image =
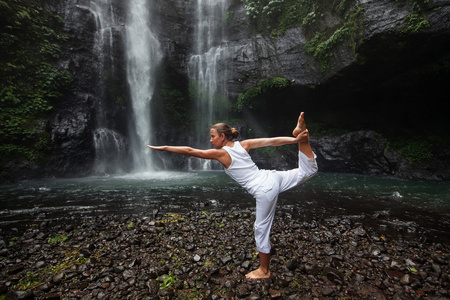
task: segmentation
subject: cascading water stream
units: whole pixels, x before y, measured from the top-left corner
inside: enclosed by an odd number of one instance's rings
[[[123,167],[121,163],[123,154],[126,153],[126,147],[124,139],[121,135],[114,131],[106,128],[97,128],[94,133],[94,141],[96,152],[96,163],[95,167],[96,171],[101,174],[122,173],[124,172]]]
[[[133,162],[133,172],[143,172],[155,169],[154,168],[151,154],[146,147],[147,144],[152,143],[151,124],[150,102],[153,96],[155,81],[154,82],[155,70],[162,58],[162,54],[159,41],[151,30],[149,22],[151,17],[149,11],[146,0],[129,1],[126,28],[126,47],[127,75],[132,105],[133,113],[130,136],[130,143]]]
[[[189,77],[191,81],[191,88],[196,96],[196,140],[192,141],[195,147],[206,148],[210,147],[208,133],[209,126],[219,118],[226,116],[225,108],[227,103],[226,90],[226,65],[225,61],[228,53],[226,45],[226,34],[224,25],[228,0],[197,0],[197,25],[195,29],[195,45],[194,52],[189,61],[188,67]],[[211,169],[211,161],[207,160],[203,161],[200,167],[195,166],[196,161],[189,160],[189,168],[193,169],[198,168],[206,170]]]
[[[114,76],[114,60],[113,49],[116,45],[114,39],[114,31],[117,26],[122,27],[123,24],[116,23],[112,0],[94,0],[89,2],[89,6],[79,6],[80,8],[89,10],[95,17],[97,29],[95,37],[94,52],[98,56],[99,84],[97,115],[97,128],[94,132],[94,143],[96,151],[96,158],[94,170],[97,174],[105,174],[122,173],[126,171],[141,172],[154,169],[152,161],[151,152],[147,151],[146,145],[152,142],[151,135],[151,123],[150,102],[153,96],[154,84],[154,72],[162,57],[159,42],[151,30],[150,25],[150,16],[148,4],[145,0],[136,0],[128,3],[125,27],[125,41],[126,73],[130,94],[132,114],[129,118],[130,122],[129,126],[130,130],[128,138],[130,142],[126,148],[125,137],[111,128],[118,125],[105,114],[108,110],[103,76]],[[132,165],[128,166],[128,154],[132,159]],[[121,27],[115,31],[122,31]]]
[[[82,5],[78,5],[77,8],[89,10],[94,16],[97,28],[94,39],[94,54],[97,55],[97,59],[99,66],[95,69],[102,70],[99,74],[99,79],[97,111],[96,119],[97,121],[96,128],[93,133],[94,144],[96,152],[96,156],[94,166],[94,172],[98,174],[110,174],[124,171],[123,164],[123,158],[126,154],[126,148],[123,136],[109,127],[110,123],[105,113],[107,109],[106,93],[105,92],[106,86],[103,77],[103,73],[114,74],[114,66],[115,64],[113,52],[114,46],[114,33],[119,31],[114,12],[113,6],[111,0],[94,0]]]
[[[116,24],[113,7],[112,0],[91,0],[87,8],[96,16],[97,30],[95,47],[100,63],[99,70],[113,75],[114,57],[112,51],[114,44],[113,28],[124,25],[126,70],[132,114],[129,118],[130,122],[129,133],[126,138],[111,128],[111,121],[101,113],[108,110],[99,105],[98,125],[94,133],[94,141],[96,148],[96,173],[116,173],[124,170],[139,173],[155,170],[154,163],[152,158],[153,152],[147,150],[146,145],[152,143],[152,125],[150,105],[155,85],[155,72],[162,58],[162,53],[160,43],[151,28],[152,17],[146,0],[135,0],[126,4],[127,13],[125,24]],[[191,85],[196,92],[197,101],[196,106],[196,139],[191,141],[194,146],[204,148],[210,147],[207,131],[210,124],[226,115],[225,107],[227,103],[226,90],[226,67],[227,51],[224,28],[226,9],[228,5],[228,0],[197,0],[197,25],[195,29],[195,35],[193,54],[189,60],[188,69]],[[211,161],[205,161],[199,166],[197,161],[190,161],[191,169],[211,170]],[[131,155],[132,163],[131,167],[124,167],[125,162],[121,162],[127,155]],[[118,155],[105,155],[105,149],[109,149]],[[125,148],[126,140],[130,141]],[[104,93],[98,96],[105,97]]]
[[[103,66],[108,65],[112,68],[114,68],[114,56],[112,55],[112,51],[114,43],[113,33],[113,29],[116,25],[114,12],[111,0],[98,0],[90,2],[90,10],[95,16],[96,21],[98,30],[95,35],[95,49],[99,56],[100,61]]]

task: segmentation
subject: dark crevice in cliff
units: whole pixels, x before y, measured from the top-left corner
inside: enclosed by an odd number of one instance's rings
[[[448,128],[449,122],[446,114],[449,110],[450,104],[444,100],[450,89],[448,82],[450,78],[450,57],[447,47],[449,38],[431,39],[426,35],[418,35],[409,40],[386,36],[375,38],[363,45],[359,50],[357,63],[343,70],[325,83],[316,87],[312,93],[315,100],[312,105],[313,117],[322,122],[326,122],[330,128],[340,128],[350,130],[371,129],[385,132],[398,131],[406,129],[424,131],[432,130],[436,134],[441,128]]]

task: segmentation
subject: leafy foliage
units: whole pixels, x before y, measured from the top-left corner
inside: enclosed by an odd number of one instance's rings
[[[429,22],[425,19],[423,15],[419,14],[411,14],[406,17],[405,16],[404,23],[408,26],[401,30],[401,33],[407,34],[414,33],[418,33],[423,31],[431,26]]]
[[[0,1],[0,22],[2,29],[0,33],[0,47],[2,55],[0,59],[0,165],[3,166],[7,161],[24,160],[35,163],[44,158],[49,149],[49,135],[42,120],[47,116],[72,79],[71,74],[66,70],[55,68],[55,62],[60,56],[60,44],[67,40],[67,36],[59,33],[52,28],[62,25],[62,18],[44,9],[39,0],[8,0],[8,2]]]
[[[272,31],[273,34],[281,34],[290,27],[302,25],[302,21],[311,12],[311,8],[313,5],[313,1],[307,0],[302,1],[296,0],[261,0],[257,1],[253,0],[244,0],[247,11],[247,15],[253,20],[258,32]]]
[[[412,3],[414,13],[410,14],[405,17],[404,21],[405,27],[399,32],[402,34],[413,34],[418,33],[423,31],[431,26],[429,22],[425,18],[423,11],[425,7],[429,4],[430,0],[396,0],[396,2],[408,2]]]
[[[425,6],[429,4],[430,0],[396,0],[396,2],[408,2],[412,3],[413,7],[414,10],[420,12]]]
[[[424,139],[412,138],[407,140],[402,138],[398,138],[390,141],[390,145],[404,157],[407,159],[410,164],[418,164],[426,162],[429,159],[433,157],[433,155],[431,151],[431,147],[432,143]]]
[[[295,0],[244,0],[247,10],[247,14],[252,20],[257,32],[265,33],[269,32],[274,36],[282,35],[288,29],[294,27],[302,26],[308,41],[305,47],[305,51],[316,58],[322,63],[322,72],[328,72],[330,68],[328,62],[331,57],[333,48],[339,44],[349,41],[352,45],[356,45],[360,18],[363,12],[362,8],[358,6],[354,0],[333,0],[329,1]],[[335,20],[330,23],[330,19]]]
[[[164,109],[165,119],[171,123],[176,125],[180,128],[185,128],[190,120],[190,112],[189,107],[185,106],[186,98],[182,91],[171,86],[167,84],[165,84],[162,90],[162,96],[165,104]]]
[[[270,93],[268,92],[278,91],[288,87],[291,85],[291,82],[285,78],[277,77],[260,80],[259,85],[255,87],[249,89],[244,93],[239,93],[238,98],[236,105],[237,110],[241,112],[244,107],[252,108],[256,108],[265,104],[260,100],[261,96]]]
[[[332,55],[334,47],[338,45],[346,42],[355,47],[357,43],[363,10],[354,0],[320,0],[316,1],[308,0],[243,0],[247,10],[247,14],[253,22],[255,29],[258,33],[270,33],[275,37],[283,34],[288,29],[294,27],[302,26],[308,41],[305,47],[305,51],[320,61],[322,65],[322,71],[325,73],[330,70],[329,61]],[[414,13],[407,16],[404,20],[406,27],[399,32],[402,34],[412,34],[420,32],[430,27],[430,23],[426,20],[423,12],[425,7],[429,4],[430,0],[395,0],[398,2],[411,2]],[[330,23],[329,19],[335,19]]]
[[[25,291],[30,290],[34,290],[45,284],[49,276],[54,276],[54,275],[78,266],[85,263],[89,259],[80,254],[79,248],[75,250],[65,252],[63,260],[57,262],[56,264],[46,268],[39,269],[35,271],[30,271],[23,277],[18,281],[17,285],[14,286],[15,289]],[[95,257],[96,254],[94,254],[90,257]]]
[[[346,21],[343,26],[334,31],[332,35],[327,38],[326,34],[321,32],[317,32],[315,36],[310,40],[307,43],[304,47],[305,51],[310,54],[317,58],[321,61],[322,65],[322,72],[328,72],[330,68],[328,62],[331,57],[332,53],[332,49],[337,45],[347,40],[351,40],[353,45],[357,44],[356,43],[353,37],[357,36],[358,29],[359,19],[363,12],[362,8],[358,8],[346,14],[345,19]]]
[[[64,234],[57,234],[55,237],[47,239],[49,240],[47,241],[51,244],[55,243],[59,243],[64,244],[64,242],[69,238]]]
[[[325,12],[331,10],[337,14],[343,16],[354,1],[346,0],[317,1],[307,0],[244,0],[247,11],[247,15],[252,19],[258,32],[270,32],[274,35],[279,35],[284,33],[287,29],[298,26],[303,26],[314,33],[319,30],[320,24],[325,18]]]
[[[173,284],[177,282],[175,275],[171,272],[170,271],[168,275],[164,275],[164,277],[163,281],[160,285],[160,289],[165,289],[169,287]]]

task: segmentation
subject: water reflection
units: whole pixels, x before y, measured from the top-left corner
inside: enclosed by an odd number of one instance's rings
[[[162,172],[142,173],[117,177],[93,177],[74,179],[59,179],[40,181],[29,181],[16,184],[0,185],[0,227],[6,228],[35,223],[45,219],[64,218],[76,219],[82,216],[120,214],[120,215],[141,214],[153,215],[157,209],[160,213],[171,212],[184,213],[194,210],[200,211],[254,208],[254,199],[221,171],[210,171],[206,172]],[[450,235],[450,184],[445,182],[433,182],[338,174],[321,174],[297,188],[280,195],[278,208],[280,212],[288,212],[299,219],[326,218],[338,217],[345,218],[384,230],[403,230],[413,234],[420,225],[430,230],[434,236],[447,239]]]

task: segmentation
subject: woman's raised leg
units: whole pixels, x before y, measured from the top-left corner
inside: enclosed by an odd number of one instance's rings
[[[306,130],[306,125],[304,119],[304,112],[301,112],[299,117],[298,120],[297,125],[293,131],[292,133],[294,137],[296,137],[302,132]]]
[[[301,112],[301,113],[298,119],[297,127],[293,130],[293,134],[296,138],[299,134],[302,135],[298,144],[299,148],[299,150],[303,153],[309,158],[314,158],[314,154],[311,147],[309,143],[309,132],[306,128],[306,125],[304,116],[304,112]]]

